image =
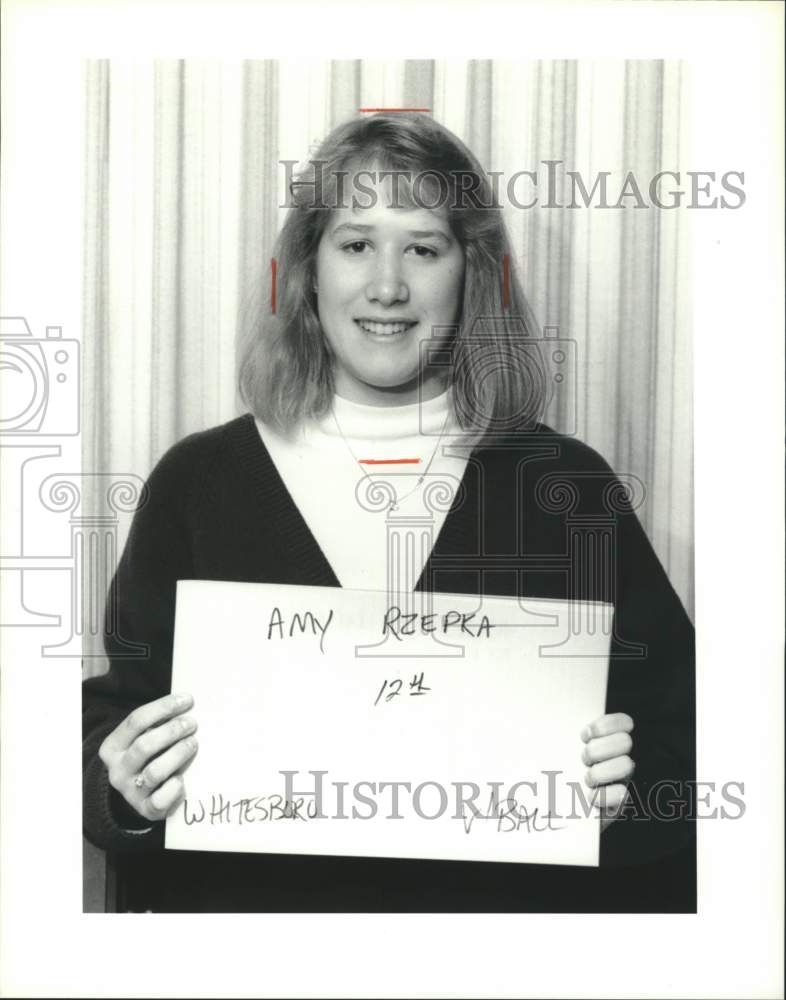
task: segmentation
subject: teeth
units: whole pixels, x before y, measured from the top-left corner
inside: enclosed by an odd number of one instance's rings
[[[409,322],[391,323],[380,323],[357,320],[358,325],[366,332],[377,335],[390,335],[402,333],[409,329],[414,324]]]

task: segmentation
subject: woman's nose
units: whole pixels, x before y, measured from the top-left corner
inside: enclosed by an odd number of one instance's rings
[[[375,269],[366,290],[368,301],[376,301],[383,305],[389,305],[399,302],[407,301],[409,297],[408,288],[403,276],[399,262],[390,258],[383,258],[375,262]]]

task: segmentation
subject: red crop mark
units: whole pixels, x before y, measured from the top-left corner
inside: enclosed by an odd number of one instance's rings
[[[359,459],[360,464],[375,465],[415,464],[419,464],[422,460],[419,458],[403,458],[399,459],[389,459],[385,460],[377,459]]]
[[[503,309],[506,310],[509,308],[510,289],[510,258],[508,254],[504,254],[503,257]]]
[[[391,112],[397,113],[404,112],[429,112],[433,109],[427,108],[358,108],[359,112],[364,113]]]
[[[277,300],[277,262],[275,258],[271,258],[271,308],[272,314],[276,314]]]

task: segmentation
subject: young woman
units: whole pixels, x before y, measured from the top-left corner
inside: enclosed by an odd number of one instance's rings
[[[109,674],[84,683],[84,827],[90,840],[116,853],[129,885],[143,888],[124,903],[157,910],[491,910],[675,908],[673,900],[650,900],[653,885],[684,880],[684,868],[650,863],[691,843],[687,824],[621,816],[632,799],[641,804],[657,782],[671,781],[677,809],[693,771],[693,656],[690,624],[614,474],[596,452],[538,422],[543,402],[536,327],[515,274],[502,269],[511,252],[500,210],[478,161],[457,138],[425,114],[389,113],[356,119],[333,130],[292,188],[293,204],[277,243],[276,309],[266,311],[249,337],[239,379],[250,413],[176,444],[149,477],[149,499],[137,512],[113,586],[120,635],[151,649],[144,663],[123,660],[108,633]],[[182,801],[189,762],[197,752],[198,704],[170,690],[176,580],[189,578],[385,589],[390,585],[385,540],[389,517],[425,509],[433,512],[432,549],[414,551],[397,578],[399,590],[602,600],[616,605],[606,712],[576,735],[588,786],[605,788],[601,869],[422,861],[162,852],[163,819]],[[612,527],[611,573],[589,573],[571,548],[577,510]],[[429,504],[427,490],[436,481],[455,484],[447,503]],[[637,864],[638,877],[614,875],[613,863]],[[405,456],[416,472],[391,474]],[[501,555],[521,557],[517,569],[497,559]],[[691,907],[690,890],[676,909]]]

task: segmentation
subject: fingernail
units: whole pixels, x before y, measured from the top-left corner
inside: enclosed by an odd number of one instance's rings
[[[591,735],[591,730],[589,726],[585,726],[581,732],[581,738],[585,743],[590,739]]]
[[[189,738],[186,740],[186,744],[189,749],[193,751],[197,749],[198,745],[196,738]]]
[[[176,703],[180,706],[184,706],[188,705],[192,702],[192,698],[190,694],[184,693],[180,693],[175,696]]]
[[[179,720],[181,726],[183,730],[187,732],[193,729],[194,726],[193,719],[189,718],[182,718]]]

